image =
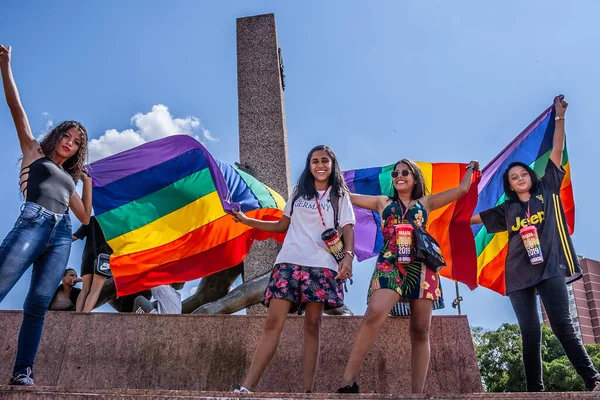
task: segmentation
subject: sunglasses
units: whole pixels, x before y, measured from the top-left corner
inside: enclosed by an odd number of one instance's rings
[[[396,178],[401,175],[401,176],[405,177],[409,175],[411,172],[410,170],[406,169],[400,171],[396,170],[395,170],[391,172],[391,176],[394,178]]]

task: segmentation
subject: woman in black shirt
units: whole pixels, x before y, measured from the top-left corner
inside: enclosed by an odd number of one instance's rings
[[[570,313],[566,280],[571,281],[581,277],[581,269],[568,231],[563,208],[560,198],[560,190],[565,171],[561,166],[564,143],[564,116],[568,104],[558,97],[555,101],[555,111],[553,145],[543,178],[539,179],[534,171],[524,163],[514,162],[509,165],[503,176],[504,189],[507,199],[504,203],[471,217],[471,224],[483,224],[489,233],[508,231],[509,241],[505,265],[505,279],[506,289],[520,326],[523,348],[523,357],[528,391],[543,391],[541,345],[541,330],[537,307],[536,292],[540,296],[548,315],[552,329],[559,340],[572,364],[585,383],[588,390],[600,390],[600,375],[595,369],[574,327]]]
[[[86,239],[86,241],[82,255],[81,272],[83,287],[81,294],[78,299],[76,307],[76,311],[90,312],[95,308],[98,298],[106,280],[106,276],[98,274],[95,267],[101,253],[108,256],[112,254],[112,250],[106,241],[102,230],[95,216],[90,217],[89,224],[81,226],[73,235],[73,241]]]

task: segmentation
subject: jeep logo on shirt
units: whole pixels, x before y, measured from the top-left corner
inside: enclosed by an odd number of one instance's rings
[[[517,232],[518,231],[522,228],[529,225],[529,222],[534,225],[539,224],[543,221],[544,217],[544,213],[543,211],[539,211],[539,212],[535,214],[530,216],[530,221],[526,218],[522,218],[518,216],[516,219],[516,224],[513,226],[511,228],[513,232]]]

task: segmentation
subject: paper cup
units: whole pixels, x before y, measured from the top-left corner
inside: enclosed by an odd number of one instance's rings
[[[530,225],[520,229],[520,234],[528,255],[532,265],[540,264],[544,261],[541,247],[539,238],[536,226]]]
[[[342,261],[345,255],[343,243],[336,229],[330,228],[323,232],[321,236],[322,239],[328,249],[338,263]]]
[[[413,228],[411,224],[396,224],[395,228],[397,251],[398,262],[403,263],[407,263],[411,262],[412,258],[411,256],[412,252],[413,240],[412,241]]]

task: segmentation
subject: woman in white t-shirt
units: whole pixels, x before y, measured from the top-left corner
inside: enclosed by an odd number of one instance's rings
[[[269,309],[264,330],[257,347],[249,372],[241,386],[236,387],[235,392],[248,392],[255,389],[263,373],[274,354],[288,313],[304,309],[303,391],[312,391],[318,363],[321,319],[324,310],[343,306],[343,281],[352,276],[355,218],[350,199],[349,193],[335,155],[329,147],[321,145],[314,148],[308,154],[305,167],[291,198],[285,206],[282,218],[278,221],[262,221],[246,217],[242,212],[234,212],[236,220],[255,228],[270,232],[287,232],[282,248],[276,260],[263,303]],[[321,237],[322,233],[335,227],[343,238],[343,247],[336,253],[339,264]],[[334,208],[331,199],[338,202]]]

